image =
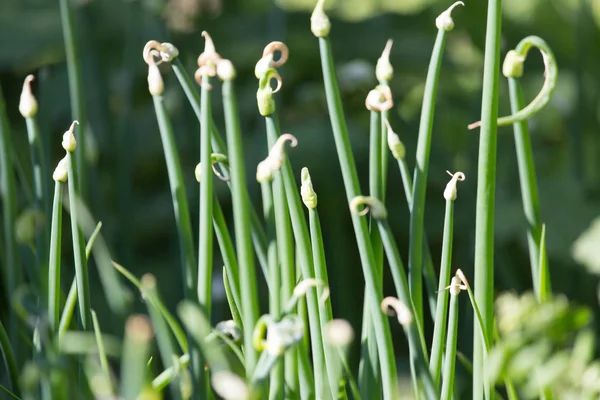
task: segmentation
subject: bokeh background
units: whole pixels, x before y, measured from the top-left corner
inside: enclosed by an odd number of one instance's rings
[[[309,167],[319,199],[335,315],[348,319],[358,327],[362,313],[363,280],[325,102],[317,39],[310,33],[309,18],[314,0],[74,0],[89,126],[87,159],[91,167],[89,205],[96,219],[101,221],[114,258],[138,275],[149,271],[157,276],[161,292],[172,308],[182,296],[179,255],[166,169],[156,120],[146,82],[147,69],[141,51],[147,40],[170,41],[179,48],[181,58],[191,74],[196,69],[195,60],[204,47],[201,30],[209,30],[221,55],[232,60],[238,71],[237,83],[249,183],[254,207],[260,209],[259,187],[254,181],[255,165],[267,155],[264,122],[256,110],[254,66],[269,40],[283,40],[290,47],[290,59],[282,71],[284,84],[277,103],[282,129],[297,136],[301,144],[289,153],[298,178],[301,166]],[[593,228],[593,220],[600,215],[600,141],[599,130],[600,0],[504,0],[502,55],[531,33],[543,37],[554,51],[560,68],[558,85],[550,104],[530,121],[543,218],[547,226],[547,244],[553,288],[577,302],[598,309],[596,270],[600,270],[600,227]],[[328,0],[333,26],[331,36],[347,120],[363,188],[367,190],[369,113],[364,108],[365,95],[376,85],[374,66],[388,38],[395,40],[390,58],[396,73],[391,84],[395,102],[390,119],[394,128],[406,145],[409,165],[413,167],[421,102],[427,67],[436,32],[434,18],[453,2],[443,0]],[[478,133],[465,127],[479,118],[486,12],[486,1],[466,0],[466,7],[454,10],[455,30],[449,35],[439,85],[427,193],[425,223],[436,266],[439,260],[444,209],[443,190],[448,179],[445,170],[465,172],[467,179],[459,188],[455,220],[454,265],[472,278]],[[7,104],[17,156],[21,212],[28,210],[27,191],[31,184],[25,123],[18,111],[18,101],[24,76],[35,73],[34,89],[40,104],[39,121],[43,137],[52,155],[50,166],[56,164],[62,153],[60,138],[71,122],[67,76],[58,2],[43,0],[0,0],[0,80]],[[508,127],[499,130],[498,153],[495,254],[497,290],[527,291],[532,287],[512,130]],[[166,81],[165,99],[172,118],[186,178],[193,221],[197,221],[198,189],[192,172],[199,159],[199,125],[169,66],[162,69]],[[407,256],[408,214],[397,166],[391,161],[388,200],[390,218],[405,260]],[[543,82],[543,64],[539,54],[531,52],[522,81],[528,98],[533,98]],[[92,267],[93,304],[107,330],[120,333],[122,326],[113,326]],[[460,348],[469,353],[472,321],[471,312],[462,312]],[[215,319],[228,317],[218,272],[215,274]],[[226,213],[231,220],[230,196],[225,184],[217,183],[215,189]],[[500,78],[500,114],[508,114],[507,82]],[[72,277],[69,240],[65,239],[65,288]],[[214,118],[217,125],[223,127],[219,90],[214,91]],[[386,279],[386,293],[392,293],[391,279]],[[221,270],[217,254],[215,270]],[[144,310],[140,300],[135,307]]]

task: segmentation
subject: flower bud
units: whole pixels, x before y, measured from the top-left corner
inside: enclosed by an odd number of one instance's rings
[[[452,201],[456,200],[457,196],[457,182],[461,180],[461,182],[465,180],[465,176],[462,172],[458,172],[454,174],[448,173],[452,177],[444,191],[444,198],[447,200]]]
[[[331,24],[329,19],[324,10],[324,0],[318,0],[314,10],[311,16],[311,30],[314,35],[319,38],[327,37],[329,33],[331,28]]]
[[[301,193],[302,199],[305,205],[309,209],[313,209],[317,207],[317,195],[313,187],[311,177],[308,169],[306,167],[301,170],[301,182],[302,180],[301,189]]]
[[[60,160],[55,169],[52,176],[54,181],[59,182],[66,182],[68,178],[68,173],[69,161],[68,156],[66,156]]]
[[[405,146],[404,145],[397,134],[393,131],[390,124],[386,118],[385,122],[387,127],[387,140],[388,146],[392,154],[395,159],[399,160],[404,158],[406,154]]]
[[[235,68],[233,64],[230,60],[225,59],[218,61],[217,68],[217,74],[220,79],[224,81],[230,81],[236,78],[236,72]]]
[[[257,167],[256,178],[257,182],[261,183],[264,182],[271,181],[273,178],[273,170],[271,169],[269,159],[268,161],[268,158],[259,163]]]
[[[451,15],[452,10],[459,5],[465,6],[462,1],[457,1],[452,5],[445,11],[439,15],[436,19],[436,27],[440,30],[451,31],[454,27],[454,22]]]
[[[24,82],[19,104],[19,110],[21,114],[24,118],[29,118],[33,117],[37,114],[38,108],[38,103],[35,97],[32,92],[31,87],[31,81],[34,79],[34,75],[28,75]]]
[[[520,78],[523,74],[525,57],[520,54],[514,50],[510,50],[506,55],[503,63],[502,70],[503,75],[508,78]]]
[[[149,91],[152,96],[161,96],[164,91],[164,82],[159,69],[156,64],[152,63],[148,65],[148,74],[147,78]]]
[[[65,132],[63,136],[62,142],[62,146],[67,152],[72,153],[76,150],[77,144],[74,134],[74,127],[79,124],[78,121],[74,121],[68,131]]]
[[[381,56],[378,60],[376,66],[376,77],[380,83],[386,82],[392,80],[394,71],[389,59],[391,48],[393,44],[393,40],[389,39],[386,44]]]

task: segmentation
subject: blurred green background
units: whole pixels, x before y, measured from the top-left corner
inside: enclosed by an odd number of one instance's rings
[[[264,122],[256,110],[254,66],[269,40],[283,40],[290,47],[290,59],[282,71],[284,82],[278,106],[282,129],[297,136],[301,144],[289,153],[298,178],[301,166],[309,167],[319,199],[335,314],[358,325],[361,319],[363,280],[325,103],[318,45],[308,26],[314,0],[74,0],[87,112],[89,117],[90,209],[104,223],[103,230],[115,259],[139,275],[152,271],[170,308],[182,297],[178,247],[167,176],[157,124],[146,82],[147,69],[141,51],[147,40],[170,41],[179,48],[181,58],[191,74],[196,69],[195,62],[204,45],[201,30],[209,30],[221,55],[232,60],[238,71],[237,84],[249,182],[255,208],[260,209],[259,187],[254,181],[255,165],[267,155]],[[554,292],[563,292],[575,301],[598,309],[597,285],[600,255],[600,226],[588,229],[600,212],[600,143],[599,130],[600,0],[504,0],[502,56],[525,36],[533,34],[544,38],[554,51],[559,64],[559,83],[550,104],[530,122]],[[425,75],[436,32],[434,18],[453,2],[444,0],[330,0],[332,23],[331,37],[352,143],[363,187],[367,191],[369,113],[364,108],[365,95],[376,85],[374,66],[388,38],[395,39],[391,59],[396,74],[391,84],[395,102],[390,121],[406,145],[409,164],[412,168]],[[454,268],[461,268],[472,281],[478,132],[465,129],[468,124],[479,119],[486,11],[485,0],[466,0],[466,7],[454,11],[455,29],[449,36],[439,84],[427,195],[425,222],[436,265],[439,260],[444,208],[443,190],[448,179],[445,170],[465,172],[467,180],[460,185],[456,207]],[[51,151],[53,167],[62,155],[61,136],[71,123],[67,76],[58,1],[36,0],[0,0],[0,81],[6,99],[18,161],[26,178],[31,175],[24,121],[18,111],[18,100],[25,75],[35,74],[34,90],[40,103],[39,120],[42,134]],[[497,290],[525,291],[532,287],[512,130],[508,126],[499,130],[495,252]],[[198,189],[192,172],[199,159],[199,124],[169,67],[164,68],[165,98],[173,122],[187,182],[193,225],[197,225]],[[388,201],[391,220],[405,260],[407,256],[408,214],[397,166],[391,162]],[[528,98],[535,96],[543,80],[543,64],[539,54],[531,53],[522,81]],[[111,326],[95,271],[92,267],[92,303],[107,330],[122,332],[122,326]],[[462,314],[460,348],[469,353],[472,317],[466,310]],[[215,281],[215,319],[228,317],[221,282]],[[227,216],[231,217],[230,195],[225,184],[217,183],[215,187]],[[64,288],[73,275],[68,239],[64,239]],[[27,200],[28,180],[19,179],[20,212],[32,206]],[[214,119],[222,131],[223,124],[219,89],[214,91]],[[500,79],[500,114],[508,114],[507,82]],[[386,279],[386,294],[393,294],[391,279]]]

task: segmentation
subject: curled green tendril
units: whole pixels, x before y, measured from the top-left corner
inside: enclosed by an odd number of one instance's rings
[[[536,36],[529,36],[521,40],[514,51],[510,52],[510,62],[514,64],[509,66],[505,65],[503,69],[507,71],[511,70],[516,71],[520,70],[518,63],[524,63],[529,51],[533,47],[539,49],[542,55],[545,67],[545,78],[543,86],[538,94],[526,107],[511,115],[499,118],[497,122],[497,126],[507,126],[524,120],[532,116],[542,109],[549,101],[552,94],[556,86],[558,74],[558,69],[555,57],[551,49],[544,40]],[[481,120],[468,126],[469,130],[481,126]],[[519,78],[518,73],[507,76],[513,79]]]

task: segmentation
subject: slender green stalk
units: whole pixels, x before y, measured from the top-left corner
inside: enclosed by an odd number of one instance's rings
[[[539,289],[539,293],[537,297],[539,302],[544,302],[548,300],[552,294],[551,284],[546,248],[546,227],[544,223],[541,231],[539,249],[540,249],[539,264],[539,275],[539,281],[538,285]]]
[[[365,291],[363,310],[363,325],[361,357],[361,363],[359,369],[359,386],[361,390],[361,396],[364,398],[380,398],[381,396],[379,364],[377,350],[377,344],[375,338],[375,333],[372,320],[373,318],[369,310],[366,291]],[[381,113],[375,110],[371,110],[370,127],[369,185],[370,195],[379,199],[383,194],[381,166],[382,159],[381,144]],[[370,224],[370,235],[376,262],[377,274],[383,278],[383,248],[380,235],[375,222],[372,218]],[[368,103],[371,93],[378,93],[374,89],[367,98]]]
[[[448,294],[445,289],[450,285],[453,241],[454,215],[454,204],[456,197],[456,185],[458,180],[464,180],[464,174],[457,172],[452,178],[448,185],[444,194],[446,201],[446,207],[443,234],[442,252],[440,270],[440,275],[438,289],[437,307],[435,316],[434,331],[432,342],[431,356],[429,368],[436,384],[439,388],[442,365],[442,352],[445,347],[446,327],[446,317],[448,310]]]
[[[84,235],[79,223],[79,182],[77,165],[77,161],[73,154],[78,146],[73,133],[77,121],[74,121],[69,130],[64,134],[62,145],[67,152],[68,166],[68,171],[69,205],[74,258],[78,297],[79,312],[83,329],[87,330],[91,328],[91,314],[89,282],[87,263],[85,252],[85,242]]]
[[[454,378],[456,358],[458,319],[458,293],[453,293],[453,289],[451,287],[450,308],[448,320],[448,330],[447,335],[444,368],[441,398],[443,400],[451,400],[453,396]]]
[[[491,338],[493,327],[494,265],[494,221],[495,199],[498,100],[498,88],[500,56],[500,43],[502,0],[489,0],[486,34],[484,64],[481,121],[478,167],[477,186],[474,269],[475,273],[475,298],[481,307],[483,321],[486,335]],[[484,389],[484,345],[475,322],[473,341],[473,400],[481,400]]]
[[[213,235],[212,225],[213,205],[213,178],[212,173],[210,129],[212,112],[211,95],[211,78],[207,72],[201,74],[200,84],[201,88],[201,110],[200,143],[201,181],[199,193],[199,230],[198,253],[198,301],[207,313],[207,317],[210,321],[212,298],[212,287]],[[212,43],[207,33],[203,32],[208,47]]]
[[[58,341],[60,345],[61,341],[62,343],[65,333],[69,330],[77,301],[77,290],[76,279],[74,278],[66,299],[61,316],[60,321],[58,328]]]
[[[264,275],[267,279],[267,271],[268,267],[267,256],[266,236],[255,209],[249,206],[252,239],[255,251]],[[183,67],[180,60],[176,59],[172,66],[175,73],[198,120],[201,121],[200,102],[200,97],[191,79]],[[211,138],[213,151],[227,155],[227,149],[221,135],[213,123],[211,123]],[[223,174],[227,177],[227,173]],[[232,184],[229,185],[232,189]]]
[[[51,332],[58,330],[60,315],[60,294],[61,296],[60,282],[62,223],[62,206],[63,184],[61,181],[57,180],[55,184],[55,188],[53,205],[49,257],[48,304],[48,312]]]
[[[243,330],[243,324],[241,315],[239,310],[241,305],[237,305],[233,296],[231,286],[229,282],[228,273],[225,267],[222,272],[223,274],[223,282],[225,293],[232,317],[237,326]]]
[[[147,302],[147,307],[151,320],[153,329],[156,335],[157,343],[163,366],[167,368],[174,366],[178,357],[177,351],[174,344],[171,332],[166,321],[158,309]],[[147,274],[142,277],[141,282],[143,289],[154,297],[158,298],[158,291],[156,285],[156,279],[152,274]],[[171,385],[171,394],[174,399],[182,398],[176,385]]]
[[[137,400],[146,382],[148,370],[146,366],[151,347],[151,341],[153,334],[152,328],[149,321],[146,317],[139,315],[134,315],[127,320],[125,332],[125,340],[123,348],[121,368],[120,391],[121,397],[125,400]]]
[[[98,355],[100,362],[101,368],[106,380],[106,384],[111,385],[111,375],[110,371],[107,357],[99,323],[96,312],[92,309],[91,311],[93,328],[96,340],[96,344],[98,349]],[[112,386],[106,390],[109,390],[112,394]]]
[[[409,210],[412,214],[413,201],[412,200],[413,190],[412,179],[405,158],[405,148],[398,135],[393,132],[388,122],[384,121],[387,127],[387,136],[386,141],[393,155],[397,160],[402,179],[405,196]],[[436,289],[436,273],[433,266],[433,262],[426,232],[424,230],[423,235],[423,250],[424,254],[423,265],[423,273],[425,280],[427,295],[431,317],[435,322],[435,314],[437,298]]]
[[[13,160],[14,154],[12,150],[10,128],[5,106],[4,97],[0,86],[0,192],[2,199],[2,208],[4,235],[4,261],[6,285],[7,291],[6,298],[10,299],[16,289],[22,282],[22,275],[18,253],[18,249],[14,234],[15,230],[15,224],[17,213],[16,191],[13,170]],[[19,342],[17,335],[17,320],[14,313],[10,313],[9,326],[9,334],[11,338],[11,342],[18,346]],[[19,348],[16,346],[15,350],[19,355]]]
[[[196,259],[188,204],[185,192],[184,180],[178,153],[170,121],[165,108],[162,92],[158,92],[152,96],[166,162],[177,229],[178,234],[182,269],[184,284],[184,290],[185,298],[195,298],[196,294],[197,282]]]
[[[267,180],[261,181],[261,188],[263,203],[263,212],[267,228],[269,271],[269,313],[275,320],[279,320],[281,313],[281,297],[282,287],[280,265],[282,269],[294,269],[291,236],[291,228],[289,224],[289,217],[286,210],[281,208],[281,202],[274,201],[273,189],[277,189],[278,196],[285,195],[280,173],[276,175],[272,184]],[[284,361],[280,360],[274,367],[271,373],[269,392],[269,399],[283,398],[285,380]],[[278,253],[278,244],[281,249]],[[282,254],[279,260],[278,254]]]
[[[160,391],[166,387],[173,379],[181,373],[181,369],[189,367],[189,354],[186,353],[177,359],[177,363],[170,367],[166,369],[155,378],[152,381],[152,388],[158,391]]]
[[[329,298],[323,298],[329,293],[325,293],[325,289],[329,289],[329,284],[323,239],[322,234],[320,221],[317,209],[317,195],[314,190],[309,172],[307,168],[303,168],[301,174],[302,185],[301,190],[302,199],[309,212],[309,223],[311,246],[314,262],[315,278],[323,283],[323,287],[317,287],[317,291],[321,304],[319,312],[321,327],[323,327],[323,337],[326,337],[328,324],[333,318],[332,306]],[[346,394],[345,389],[339,392],[340,383],[339,374],[336,370],[336,355],[337,349],[331,348],[333,347],[325,343],[324,350],[326,369],[332,399],[338,398],[339,395],[345,398]]]
[[[244,165],[243,150],[236,96],[235,95],[233,77],[220,76],[223,78],[231,78],[224,80],[222,88],[230,166],[234,224],[237,254],[238,258],[241,301],[240,308],[244,326],[244,347],[247,376],[251,376],[258,360],[258,355],[252,344],[252,328],[256,323],[259,314],[256,281],[256,275],[254,263],[254,253],[252,249],[248,193],[246,187],[246,177]]]
[[[329,32],[329,21],[323,10],[323,1],[320,0],[311,18],[311,30],[319,39],[320,52],[328,107],[333,132],[343,177],[348,202],[360,193],[360,189],[354,159],[352,153],[335,73],[335,68],[329,40],[327,36]],[[380,310],[380,302],[382,298],[381,278],[376,274],[374,253],[369,240],[367,223],[357,215],[352,215],[352,220],[358,246],[369,299],[369,306],[373,314],[375,331],[378,342],[378,347],[382,376],[384,398],[397,398],[398,393],[396,369],[390,330],[388,321]]]
[[[409,344],[411,363],[414,373],[412,377],[416,386],[423,386],[427,397],[432,399],[437,398],[437,390],[427,365],[427,355],[423,333],[419,325],[414,321],[415,311],[415,307],[410,295],[408,282],[403,264],[395,241],[387,220],[387,212],[384,205],[378,200],[372,197],[368,197],[358,196],[351,201],[350,207],[354,214],[358,216],[357,207],[362,204],[369,206],[371,210],[371,216],[376,220],[392,275],[398,298],[408,309],[412,317],[412,322],[404,325]]]
[[[215,198],[213,204],[213,225],[217,241],[220,249],[224,264],[228,283],[232,294],[233,305],[237,310],[241,310],[242,300],[240,290],[239,273],[238,262],[236,258],[233,244],[228,230],[223,212],[215,194]],[[239,319],[239,327],[243,330],[243,321]]]
[[[75,155],[77,163],[80,169],[77,185],[83,198],[86,199],[87,189],[87,185],[86,176],[87,166],[85,162],[85,137],[87,130],[87,118],[85,110],[85,103],[82,76],[80,62],[75,24],[71,0],[59,0],[61,21],[64,41],[69,85],[69,91],[71,107],[71,118],[80,122],[82,133],[79,138],[78,143],[79,148]]]
[[[410,221],[409,272],[411,296],[415,305],[416,319],[422,328],[423,325],[422,286],[422,270],[424,234],[423,230],[428,169],[437,89],[441,66],[442,57],[446,40],[447,32],[453,29],[454,24],[450,14],[454,7],[463,2],[457,2],[436,19],[436,24],[438,31],[428,69],[422,106],[419,128],[412,200],[413,204]]]
[[[294,236],[298,249],[297,253],[303,280],[314,278],[314,266],[308,230],[301,203],[290,162],[286,160],[281,167],[281,173],[285,187],[285,194],[291,219]],[[306,296],[306,300],[308,312],[311,350],[313,361],[315,389],[317,398],[324,398],[326,389],[325,380],[325,364],[322,334],[323,328],[320,322],[317,295],[315,291],[309,291]],[[280,140],[279,126],[275,114],[266,116],[267,135],[269,143],[275,143],[279,141],[283,147],[283,136]]]
[[[527,120],[523,120],[513,124],[515,142],[522,198],[523,208],[527,222],[527,238],[532,278],[534,291],[538,297],[540,292],[538,271],[540,255],[540,239],[542,226],[537,183],[536,175],[530,138]],[[521,86],[518,80],[514,78],[508,78],[511,110],[514,114],[524,107],[524,100]]]
[[[0,348],[3,357],[4,363],[8,372],[10,384],[10,388],[15,395],[20,396],[19,379],[19,374],[11,342],[2,322],[0,320]]]

